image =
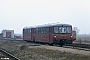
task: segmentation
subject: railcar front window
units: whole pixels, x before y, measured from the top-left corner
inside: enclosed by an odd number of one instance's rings
[[[54,27],[54,33],[58,33],[58,27]]]
[[[67,29],[66,31],[66,27],[59,27],[59,33],[66,33]]]
[[[67,27],[67,33],[71,33],[72,31],[71,27]]]
[[[66,27],[54,27],[54,33],[72,33],[72,28],[70,27],[64,26]]]

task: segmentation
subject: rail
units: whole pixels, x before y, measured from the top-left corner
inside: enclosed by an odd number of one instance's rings
[[[0,52],[1,52],[7,56],[9,58],[11,58],[15,60],[20,60],[20,59],[11,54],[5,50],[1,48],[0,47]],[[4,59],[6,58],[2,58],[0,59]]]
[[[90,44],[82,44],[74,43],[72,44],[67,44],[63,47],[68,48],[78,49],[81,50],[90,51]]]

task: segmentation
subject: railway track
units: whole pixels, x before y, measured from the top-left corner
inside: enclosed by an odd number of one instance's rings
[[[63,47],[68,48],[69,48],[81,50],[90,51],[90,44],[82,44],[74,43],[72,44],[67,44]]]
[[[67,48],[78,49],[79,50],[90,51],[90,44],[80,44],[75,43],[71,44],[67,44],[63,46],[63,48]],[[32,43],[31,42],[30,46],[34,46],[47,45],[48,47],[48,44],[40,44],[36,43],[38,44]],[[60,45],[59,45],[55,45],[53,46],[60,47]],[[50,46],[50,45],[49,44],[49,46]]]
[[[5,50],[1,48],[0,49],[0,60],[20,60],[20,59],[14,56]]]
[[[90,44],[82,44],[78,43],[75,43],[71,44],[67,44],[62,47],[67,48],[69,48],[81,50],[90,51]],[[19,42],[27,44],[31,43],[30,44],[30,46],[39,46],[43,44],[35,43],[28,42],[21,40],[11,40],[10,38],[10,41],[17,42],[15,43]],[[61,47],[58,45],[56,45],[56,47]],[[46,45],[45,43],[44,45]]]

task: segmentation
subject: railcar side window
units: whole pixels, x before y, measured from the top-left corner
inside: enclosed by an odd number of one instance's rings
[[[23,33],[25,33],[25,29],[23,29]]]
[[[46,33],[49,33],[49,28],[46,28]]]
[[[31,33],[31,29],[25,29],[24,28],[23,33],[28,34],[29,34]]]
[[[43,28],[41,28],[41,33],[43,33]]]
[[[52,28],[50,26],[49,30],[49,33],[52,33]]]
[[[37,34],[38,32],[38,28],[37,27],[35,31],[36,31]]]
[[[71,27],[67,27],[67,33],[71,33],[72,32]]]
[[[31,28],[29,32],[31,33]]]
[[[58,27],[54,27],[54,33],[58,33]]]
[[[38,33],[41,33],[41,29],[39,27],[38,29]]]
[[[43,33],[45,33],[45,28],[43,28]]]
[[[29,29],[27,29],[27,34],[30,33]]]
[[[33,32],[35,35],[35,28]]]

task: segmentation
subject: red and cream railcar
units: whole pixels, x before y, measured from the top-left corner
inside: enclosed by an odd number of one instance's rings
[[[48,24],[50,25],[45,25],[37,26],[34,28],[29,28],[23,29],[23,39],[26,40],[37,42],[47,43],[52,45],[55,44],[63,45],[68,43],[72,43],[73,42],[72,33],[72,25],[66,24]],[[26,34],[25,31],[24,30],[26,30]],[[29,29],[30,29],[30,30],[29,31]]]

